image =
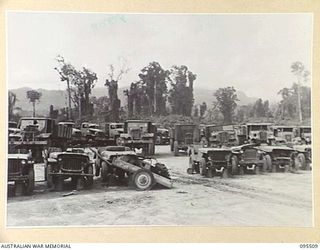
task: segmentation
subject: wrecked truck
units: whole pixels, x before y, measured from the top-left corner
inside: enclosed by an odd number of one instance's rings
[[[96,154],[95,171],[96,175],[101,177],[102,182],[107,182],[112,178],[116,178],[119,182],[124,182],[127,178],[129,186],[133,186],[135,189],[140,191],[149,190],[157,184],[168,188],[172,188],[172,181],[167,167],[153,158],[147,158],[137,155],[134,151],[127,147],[123,146],[108,146],[106,147],[97,149],[93,148],[89,148]]]

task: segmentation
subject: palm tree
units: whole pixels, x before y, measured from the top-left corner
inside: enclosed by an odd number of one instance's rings
[[[35,90],[31,90],[27,91],[27,97],[29,100],[33,105],[33,117],[35,117],[35,102],[38,100],[40,100],[42,93]]]

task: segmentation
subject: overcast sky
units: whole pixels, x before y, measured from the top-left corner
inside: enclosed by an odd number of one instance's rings
[[[290,87],[295,79],[290,70],[291,62],[300,61],[311,71],[312,49],[312,14],[200,14],[196,15],[184,14],[119,14],[69,13],[7,12],[8,85],[10,89],[28,86],[34,88],[57,89],[65,89],[65,83],[60,82],[58,75],[54,69],[57,65],[55,59],[58,53],[80,70],[84,65],[98,74],[98,81],[96,86],[103,86],[109,70],[108,65],[114,64],[117,69],[122,60],[126,60],[130,68],[130,72],[124,76],[119,83],[120,87],[129,85],[133,81],[138,80],[138,72],[150,62],[155,61],[159,62],[163,68],[168,69],[173,65],[185,65],[193,72],[198,74],[194,86],[203,88],[212,89],[227,86],[233,86],[250,96],[275,99],[277,91],[286,86]]]

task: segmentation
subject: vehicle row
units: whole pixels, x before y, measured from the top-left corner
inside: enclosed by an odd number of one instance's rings
[[[190,174],[198,173],[204,176],[209,177],[217,176],[226,177],[234,175],[242,175],[246,173],[258,174],[261,172],[292,172],[300,169],[311,170],[311,147],[304,151],[297,150],[293,148],[282,145],[281,146],[273,145],[267,145],[245,144],[245,145],[230,147],[215,148],[195,146],[188,148],[189,164],[187,171]]]

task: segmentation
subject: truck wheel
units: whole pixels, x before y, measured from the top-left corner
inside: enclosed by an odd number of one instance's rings
[[[306,165],[305,170],[306,170],[310,171],[311,169],[311,164],[310,163],[306,163]]]
[[[260,167],[257,165],[255,165],[254,170],[253,170],[255,175],[258,175],[260,172]]]
[[[23,195],[23,193],[25,186],[24,188],[24,183],[20,181],[16,181],[15,184],[15,196],[19,196]]]
[[[189,166],[187,170],[188,175],[189,174],[193,174],[194,170],[194,166],[193,161],[191,155],[189,158]]]
[[[284,169],[284,173],[286,173],[290,171],[290,165],[285,165],[283,171]]]
[[[238,174],[239,170],[238,172],[238,160],[236,156],[234,155],[232,156],[231,157],[231,169],[232,175]]]
[[[45,167],[46,171],[45,170],[46,175],[47,187],[50,188],[52,188],[54,183],[53,182],[53,176],[49,174],[52,172],[52,166],[50,165],[48,165]]]
[[[153,144],[148,144],[148,151],[149,155],[154,155],[155,153],[155,145]]]
[[[243,166],[239,166],[239,175],[244,175],[244,167]]]
[[[228,169],[226,168],[224,168],[221,175],[221,178],[225,178],[224,179],[229,177]]]
[[[174,150],[174,143],[173,139],[170,139],[170,149],[172,153]]]
[[[151,171],[146,169],[140,169],[134,173],[132,177],[134,188],[135,186],[136,190],[142,191],[151,189],[155,183],[154,178],[154,177]]]
[[[201,159],[199,165],[200,163],[200,168],[201,174],[202,176],[206,176],[207,174],[206,164],[206,160],[205,159]]]
[[[179,152],[178,146],[178,142],[176,140],[174,143],[174,156],[178,156]]]
[[[71,183],[72,189],[76,189],[77,187],[78,177],[73,176],[72,178],[71,176]]]
[[[265,156],[266,164],[267,171],[272,171],[272,160],[270,155],[268,154]]]
[[[262,172],[266,172],[268,168],[267,160],[265,156],[263,158],[262,168]]]
[[[207,175],[205,175],[209,178],[213,178],[214,175],[213,170],[212,168],[211,168],[207,170]]]
[[[64,190],[63,189],[63,185],[64,181],[63,177],[57,177],[55,183],[55,190],[60,191]]]
[[[93,176],[86,176],[85,186],[88,190],[89,189],[93,186]],[[91,164],[89,167],[88,165],[87,173],[89,174],[93,174],[93,167]]]
[[[295,160],[295,164],[297,169],[305,169],[306,167],[306,159],[304,154],[303,153],[299,153],[296,158]]]
[[[274,164],[272,164],[271,171],[273,173],[277,172],[277,166]]]
[[[32,167],[31,167],[28,172],[28,181],[25,191],[26,195],[31,195],[33,192],[35,184],[34,168]]]
[[[107,181],[108,173],[108,165],[107,163],[103,161],[101,164],[101,178],[102,182],[106,182]]]

